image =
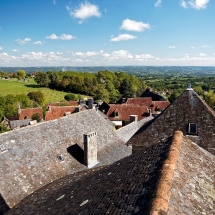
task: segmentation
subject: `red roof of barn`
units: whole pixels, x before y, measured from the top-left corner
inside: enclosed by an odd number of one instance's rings
[[[27,118],[32,118],[32,115],[36,114],[37,112],[42,120],[43,116],[43,112],[41,107],[38,108],[35,108],[21,109],[18,110],[18,114],[19,120],[23,120]]]
[[[47,112],[46,110],[45,121],[47,121],[57,119],[66,115],[64,114],[67,112],[73,113],[75,111],[76,107],[74,106],[49,106]]]

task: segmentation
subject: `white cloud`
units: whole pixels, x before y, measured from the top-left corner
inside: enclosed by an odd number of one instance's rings
[[[37,45],[41,45],[45,42],[40,41],[36,41],[34,42],[33,43],[33,44]]]
[[[155,7],[159,7],[161,5],[162,1],[163,0],[157,0],[154,5]]]
[[[100,10],[99,12],[99,7],[96,5],[88,3],[90,2],[85,2],[80,4],[78,9],[75,9],[73,12],[72,9],[68,6],[66,6],[66,8],[69,12],[71,16],[78,19],[83,20],[87,19],[91,17],[100,17],[101,15]]]
[[[125,50],[117,50],[119,51],[114,51],[111,53],[107,53],[105,54],[104,52],[103,56],[111,60],[117,60],[121,59],[124,60],[133,59],[133,55],[127,51]]]
[[[30,43],[31,42],[31,38],[24,38],[23,40],[19,39],[16,40],[17,43],[21,45],[25,45]]]
[[[175,49],[177,47],[173,46],[169,46],[168,48],[171,49]]]
[[[133,31],[141,32],[147,29],[150,29],[151,28],[150,24],[141,22],[133,21],[135,20],[126,19],[124,20],[123,21],[123,22],[120,28],[124,30]]]
[[[122,35],[118,35],[117,37],[112,37],[110,41],[114,42],[125,41],[135,39],[138,37],[128,34],[120,34]]]
[[[2,48],[4,47],[0,46],[0,51],[4,49]]]
[[[138,61],[147,61],[151,59],[155,59],[155,57],[149,54],[141,54],[139,55],[135,55],[135,59]]]
[[[56,35],[56,34],[52,34],[46,37],[47,39],[58,40],[71,40],[76,38],[72,35],[62,34],[59,36]]]
[[[77,52],[73,55],[75,56],[84,57],[91,57],[96,56],[100,54],[100,52],[97,52],[94,51],[90,52]]]
[[[185,0],[181,0],[180,3],[181,7],[186,8],[188,8],[187,2]]]
[[[207,6],[210,0],[181,0],[180,3],[181,6],[185,8],[188,8],[188,6],[192,7],[192,8],[200,10],[198,9],[205,9]]]
[[[198,54],[202,57],[206,57],[207,55],[208,54],[202,53]]]
[[[11,50],[14,52],[19,52],[19,50],[15,49]]]
[[[207,45],[203,45],[202,48],[211,48],[211,46]]]

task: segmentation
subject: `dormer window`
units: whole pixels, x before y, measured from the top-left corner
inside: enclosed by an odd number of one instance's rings
[[[197,125],[194,123],[189,123],[188,130],[188,134],[191,135],[197,135]]]

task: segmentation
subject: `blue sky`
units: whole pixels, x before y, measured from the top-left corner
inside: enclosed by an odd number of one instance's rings
[[[215,0],[90,0],[86,1],[78,0],[0,0],[0,66],[110,66],[143,65],[166,66],[215,66]]]

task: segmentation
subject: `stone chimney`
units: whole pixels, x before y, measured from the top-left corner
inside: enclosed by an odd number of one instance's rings
[[[191,86],[191,84],[188,84],[186,91],[187,90],[193,90]]]
[[[152,116],[152,109],[150,107],[148,110],[149,116]]]
[[[97,159],[97,133],[95,132],[90,132],[86,134],[84,134],[84,163],[88,168],[92,168],[94,166],[99,163]]]
[[[130,123],[135,122],[139,121],[138,120],[138,115],[130,115]]]
[[[88,107],[89,109],[93,109],[93,105],[94,101],[93,98],[88,98]]]

